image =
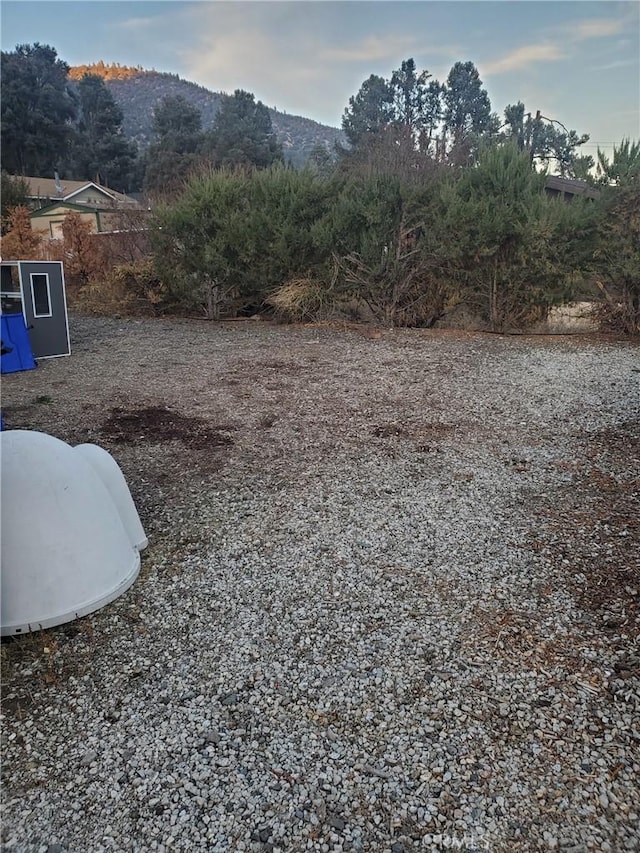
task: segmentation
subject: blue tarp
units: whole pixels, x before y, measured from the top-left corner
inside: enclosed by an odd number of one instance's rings
[[[3,314],[0,319],[1,323],[1,336],[3,353],[0,357],[0,372],[4,374],[32,369],[37,366],[33,356],[28,334],[23,315],[19,313],[14,314]]]

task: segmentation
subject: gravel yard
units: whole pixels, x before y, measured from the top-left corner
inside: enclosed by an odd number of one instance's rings
[[[415,330],[385,331],[378,337],[357,329],[276,326],[262,321],[125,320],[73,317],[71,357],[41,362],[37,370],[3,377],[3,410],[8,428],[40,429],[72,443],[92,441],[111,451],[127,478],[150,541],[137,582],[124,596],[88,618],[3,644],[3,851],[66,853],[174,851],[483,851],[640,851],[640,349],[636,343],[604,337],[530,338]]]

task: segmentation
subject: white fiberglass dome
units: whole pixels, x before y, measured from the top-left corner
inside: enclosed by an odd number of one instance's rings
[[[14,635],[58,625],[95,611],[121,595],[136,580],[140,567],[140,550],[147,546],[147,540],[123,475],[114,459],[105,450],[93,445],[81,445],[75,448],[49,435],[33,431],[14,430],[0,432],[2,484],[1,501],[1,635]]]

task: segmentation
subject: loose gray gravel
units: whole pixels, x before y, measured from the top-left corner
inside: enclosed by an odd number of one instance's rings
[[[526,338],[397,329],[371,339],[357,329],[275,326],[264,322],[210,323],[182,320],[121,320],[75,317],[72,324],[73,355],[3,379],[3,408],[8,427],[40,429],[73,443],[91,440],[110,450],[124,470],[150,540],[139,579],[125,595],[91,617],[3,645],[3,851],[97,853],[104,851],[391,851],[452,849],[502,851],[640,851],[640,665],[638,609],[640,351],[637,344],[608,338]],[[132,434],[113,432],[112,418],[164,406],[187,419],[187,435],[160,434],[127,420]]]

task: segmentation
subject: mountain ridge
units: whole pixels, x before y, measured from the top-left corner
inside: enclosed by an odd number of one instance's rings
[[[71,67],[69,74],[72,81],[77,82],[85,72],[102,76],[111,94],[123,113],[123,130],[126,136],[136,142],[141,150],[146,149],[153,139],[153,108],[165,96],[182,96],[201,112],[203,130],[208,130],[213,126],[217,112],[224,99],[230,97],[227,93],[213,91],[199,84],[185,80],[176,74],[128,66],[108,65],[101,62]],[[343,131],[302,116],[291,115],[268,106],[274,132],[283,148],[286,160],[299,167],[305,164],[314,148],[320,145],[332,152],[336,142],[343,145],[346,141]]]

